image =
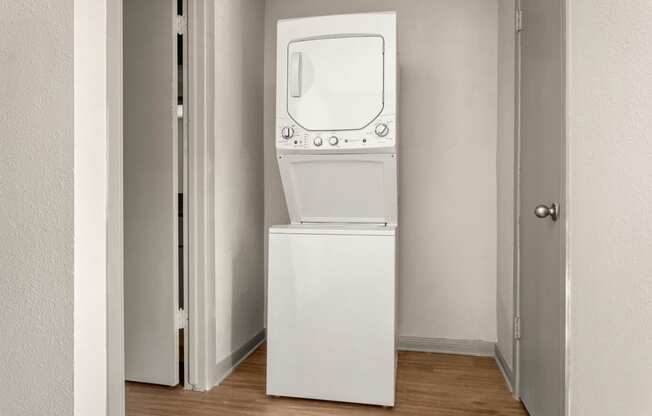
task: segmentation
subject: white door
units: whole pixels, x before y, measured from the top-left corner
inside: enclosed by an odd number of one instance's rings
[[[521,110],[520,239],[520,300],[521,334],[519,356],[521,398],[532,416],[560,416],[564,414],[565,283],[564,248],[564,124],[564,0],[522,0],[525,27],[521,34],[522,59]],[[562,207],[555,222],[549,209],[554,203]]]
[[[177,173],[178,153],[176,106],[177,102],[176,0],[126,0],[124,4],[124,127],[124,223],[125,353],[125,372],[127,380],[176,386],[179,381],[179,346],[176,313],[178,309],[178,231],[177,203],[178,181]]]
[[[351,130],[360,129],[371,123],[383,110],[384,60],[384,39],[379,36],[354,36],[295,41],[288,45],[288,80],[287,85],[288,113],[298,125],[308,130]]]

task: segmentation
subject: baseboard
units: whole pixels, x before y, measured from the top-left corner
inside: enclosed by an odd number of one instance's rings
[[[475,340],[466,340],[435,338],[412,337],[406,336],[399,336],[398,350],[442,353],[494,357],[494,351],[495,343],[487,341]]]
[[[239,364],[243,361],[261,345],[266,340],[266,330],[263,329],[243,345],[237,349],[228,356],[216,364],[214,371],[215,377],[214,387],[222,383],[226,377],[228,377]]]
[[[477,340],[464,340],[452,339],[399,336],[398,349],[405,351],[412,351],[442,353],[478,356],[495,357],[499,367],[503,373],[511,391],[513,391],[513,376],[511,371],[506,365],[503,357],[495,343],[487,341]],[[263,329],[243,345],[228,356],[216,364],[214,373],[216,376],[216,380],[213,385],[216,386],[222,383],[226,377],[230,375],[234,369],[265,341],[266,337],[266,330]]]
[[[502,353],[498,347],[498,345],[495,345],[495,349],[494,353],[497,364],[503,375],[506,381],[506,383],[511,392],[514,393],[515,389],[514,388],[514,378],[513,373],[510,367],[507,363]]]

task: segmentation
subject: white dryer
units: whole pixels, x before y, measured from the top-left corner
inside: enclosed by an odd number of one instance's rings
[[[277,23],[277,103],[276,150],[291,224],[272,227],[269,234],[267,394],[275,395],[394,406],[396,356],[396,285],[398,208],[397,173],[398,154],[397,111],[396,15],[392,12],[284,19]]]

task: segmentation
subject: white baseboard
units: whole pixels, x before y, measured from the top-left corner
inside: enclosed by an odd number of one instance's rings
[[[510,392],[515,393],[514,384],[514,379],[513,372],[511,368],[507,363],[505,359],[497,345],[496,344],[494,353],[497,364],[503,375],[505,379],[507,385],[510,390]]]
[[[216,364],[214,371],[215,379],[213,386],[214,387],[222,383],[226,377],[230,375],[236,367],[257,349],[266,339],[266,329],[263,329],[243,345],[228,356]]]
[[[495,343],[493,342],[478,340],[466,340],[435,338],[412,337],[406,336],[399,336],[398,350],[443,353],[493,357],[494,353]]]

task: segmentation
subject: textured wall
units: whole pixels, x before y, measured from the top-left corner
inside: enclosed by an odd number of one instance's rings
[[[262,150],[263,50],[264,2],[253,0],[221,0],[215,2],[215,95],[215,230],[216,359],[218,363],[242,346],[264,328],[263,217],[263,154]]]
[[[510,369],[513,368],[513,311],[514,279],[515,183],[514,179],[515,167],[515,136],[514,132],[515,108],[515,0],[499,0],[498,47],[498,106],[497,169],[497,233],[497,331],[498,347]]]
[[[72,415],[73,408],[73,1],[1,1],[0,6],[0,236],[0,292],[2,296],[2,316],[0,320],[0,414],[9,416],[56,415]]]
[[[496,200],[497,2],[486,0],[353,0],[268,0],[266,12],[265,61],[265,227],[289,222],[276,160],[274,155],[276,22],[279,18],[355,12],[394,10],[398,11],[398,23],[400,78],[400,210],[399,333],[406,336],[496,341]]]
[[[568,97],[569,101],[568,135],[569,228],[568,235],[570,294],[570,408],[572,416],[591,415],[598,416],[617,415],[640,416],[649,415],[652,407],[652,232],[652,77],[649,72],[652,67],[652,10],[649,0],[577,0],[570,2],[568,21],[569,49]]]

